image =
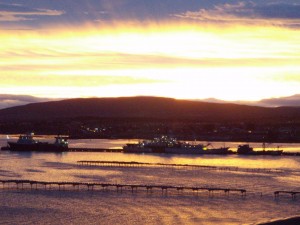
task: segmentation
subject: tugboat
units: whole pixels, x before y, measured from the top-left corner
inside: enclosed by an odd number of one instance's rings
[[[63,152],[68,150],[68,144],[67,137],[61,136],[59,136],[55,137],[55,142],[53,143],[36,141],[33,137],[34,133],[29,133],[31,134],[20,135],[18,140],[16,142],[12,142],[8,141],[8,146],[1,149],[3,150],[16,151],[27,151],[46,152]]]
[[[251,147],[247,144],[243,145],[239,145],[237,151],[238,154],[245,155],[270,155],[277,156],[282,155],[283,150],[265,150],[265,143],[263,143],[263,150],[261,151],[254,151],[252,147]]]
[[[246,144],[244,145],[239,145],[237,151],[238,154],[254,154],[254,151],[252,147],[249,146],[251,145]]]

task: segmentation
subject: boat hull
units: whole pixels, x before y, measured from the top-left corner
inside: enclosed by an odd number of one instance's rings
[[[196,148],[166,148],[165,151],[165,153],[176,154],[205,154],[206,151],[202,149]]]
[[[151,148],[139,147],[132,147],[124,146],[123,149],[124,152],[127,153],[151,153],[153,152]]]
[[[46,152],[63,152],[68,150],[68,147],[53,145],[55,144],[44,143],[26,144],[20,143],[8,142],[8,150],[13,151],[27,151]]]
[[[278,156],[282,155],[283,151],[281,150],[273,150],[275,151],[270,150],[268,151],[255,151],[244,153],[237,153],[240,155],[265,155]]]
[[[226,148],[213,149],[205,150],[202,148],[194,148],[166,147],[165,148],[161,147],[141,147],[135,146],[137,147],[132,146],[128,147],[129,146],[124,146],[123,149],[125,153],[157,153],[176,154],[193,154],[197,155],[210,154],[230,154],[231,152]]]

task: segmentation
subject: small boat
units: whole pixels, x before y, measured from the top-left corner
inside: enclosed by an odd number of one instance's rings
[[[10,141],[7,142],[7,147],[3,147],[2,150],[17,151],[26,151],[47,152],[63,152],[68,150],[68,144],[67,137],[61,136],[59,136],[55,137],[55,142],[53,143],[46,142],[42,142],[35,140],[34,141],[33,135],[35,134],[32,133],[28,134],[20,135],[19,138],[16,142]]]
[[[261,151],[254,151],[254,149],[247,144],[243,145],[239,145],[237,151],[238,154],[243,155],[274,155],[272,156],[282,155],[283,150],[265,150],[265,145],[263,142],[263,150]]]

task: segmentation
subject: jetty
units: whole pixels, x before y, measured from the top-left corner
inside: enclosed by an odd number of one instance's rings
[[[62,151],[57,152],[55,151],[51,151],[54,153],[71,152],[107,152],[118,153],[123,152],[123,149],[118,149],[100,148],[91,148],[79,147],[73,148],[73,147],[71,148],[66,148]],[[7,146],[0,147],[1,151],[11,151],[11,148]],[[46,151],[40,150],[40,151],[22,150],[23,153],[23,151],[34,152],[44,152]]]
[[[150,163],[131,161],[97,161],[79,160],[81,161],[77,161],[77,164],[81,166],[92,166],[111,167],[165,167],[163,168],[170,167],[189,168],[198,168],[215,169],[218,167],[214,166],[197,165],[185,164],[176,164],[156,163]],[[238,167],[228,167],[228,169],[230,169],[234,170]]]
[[[275,191],[274,194],[275,198],[278,198],[280,194],[286,194],[291,195],[292,199],[295,199],[297,194],[300,194],[300,191]]]
[[[69,148],[65,151],[70,152],[111,152],[116,153],[123,152],[123,149],[117,149],[101,148]]]
[[[279,169],[257,168],[245,168],[229,166],[210,166],[206,165],[184,164],[177,164],[155,163],[150,163],[131,161],[95,161],[85,160],[76,161],[79,166],[87,166],[91,167],[95,166],[104,167],[122,167],[141,168],[145,167],[158,168],[167,168],[182,169],[197,170],[202,169],[213,170],[234,171],[258,172],[275,172],[279,173],[283,171]]]
[[[146,191],[147,193],[151,192],[155,190],[160,190],[162,194],[166,194],[170,190],[175,190],[178,194],[182,194],[184,191],[188,192],[197,193],[200,191],[207,191],[209,194],[209,196],[212,196],[214,192],[223,192],[226,196],[230,193],[239,193],[242,197],[246,196],[246,190],[244,189],[227,188],[211,187],[194,187],[184,186],[162,185],[136,184],[122,184],[104,183],[92,182],[94,183],[80,182],[53,182],[26,180],[0,180],[0,182],[2,185],[2,189],[32,190],[60,190],[58,191],[67,190],[86,190],[90,191],[99,190],[103,190],[105,191],[110,190],[120,192],[118,191],[130,190],[133,194],[140,190]]]
[[[77,147],[71,147],[64,149],[63,153],[64,152],[100,152],[119,153],[126,153],[130,154],[132,153],[126,152],[121,148],[112,149],[108,148],[95,148]],[[282,152],[281,155],[277,155],[280,156],[300,156],[300,152]],[[0,148],[1,151],[11,151],[10,147],[6,146],[4,146]],[[234,151],[222,154],[223,155],[241,155],[236,152],[232,152]],[[259,156],[261,155],[257,155],[253,154],[255,155],[245,155],[248,156]],[[134,154],[139,154],[141,153],[135,152],[131,152]],[[149,153],[152,154],[163,154],[161,153]],[[165,154],[174,154],[172,153],[162,153]],[[55,152],[57,153],[62,153],[60,152]],[[195,155],[199,156],[199,154],[197,154]],[[203,155],[207,155],[207,154],[202,154]],[[41,151],[39,152],[44,152],[42,151]],[[211,155],[212,154],[208,154],[209,155]],[[54,152],[56,151],[52,151]],[[190,153],[189,155],[191,155]],[[243,156],[245,156],[244,154]]]
[[[86,182],[76,182],[46,181],[24,180],[0,180],[0,190],[7,190],[32,191],[36,190],[55,191],[112,191],[121,192],[125,191],[133,193],[138,193],[138,191],[149,194],[159,191],[163,195],[167,195],[169,190],[171,194],[175,192],[179,195],[190,194],[192,193],[194,195],[200,192],[208,193],[209,197],[213,197],[215,193],[223,193],[227,196],[231,193],[235,193],[242,197],[246,197],[247,189],[234,188],[212,187],[190,186],[163,185],[161,184],[157,185],[153,184],[141,184],[119,183]],[[276,199],[282,194],[289,195],[294,199],[296,199],[296,195],[300,194],[300,191],[275,191],[274,195]]]

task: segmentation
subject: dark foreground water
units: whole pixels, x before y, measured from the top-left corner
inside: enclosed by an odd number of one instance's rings
[[[19,190],[0,187],[0,224],[162,224],[252,224],[300,215],[300,196],[293,200],[288,194],[275,199],[273,192],[279,190],[300,191],[300,157],[244,156],[243,157],[234,155],[222,156],[145,155],[141,154],[105,153],[65,153],[61,154],[43,153],[20,153],[0,152],[0,179],[25,179],[43,181],[105,182],[110,183],[149,184],[235,188],[242,188],[248,190],[245,198],[236,193],[226,195],[222,192],[209,196],[207,192],[193,193],[186,192],[182,193],[172,192],[162,195],[160,191],[147,192],[141,189],[133,193],[129,190],[118,192],[112,189],[105,191],[101,190],[89,191],[82,186],[79,191],[69,187],[63,192],[54,187],[51,191],[40,188],[36,190]],[[205,169],[144,168],[84,167],[76,165],[78,160],[104,160],[173,163],[181,163],[216,166],[220,169],[209,170]],[[70,144],[75,146],[85,144],[87,146],[96,144],[102,147],[119,147],[125,140],[77,140]],[[239,170],[222,170],[223,166],[230,167],[239,167]],[[252,170],[257,167],[261,170]]]

